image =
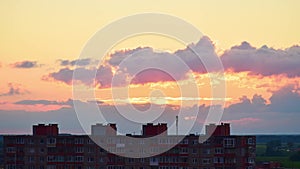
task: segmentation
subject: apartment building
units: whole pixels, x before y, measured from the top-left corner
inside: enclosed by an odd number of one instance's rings
[[[83,135],[59,134],[59,129],[57,124],[44,125],[46,124],[33,125],[33,135],[7,135],[3,137],[4,150],[4,167],[7,169],[251,169],[255,168],[255,154],[256,140],[255,136],[238,136],[230,134],[230,124],[213,125],[213,124],[206,126],[206,135],[199,135],[191,134],[186,136],[166,135],[167,124],[162,123],[156,125],[149,123],[142,126],[142,135],[116,135],[117,128],[116,124],[110,124],[106,125],[98,124],[92,126],[92,135]],[[141,158],[132,158],[124,157],[129,153],[137,152],[137,157],[143,156],[143,153],[154,154],[152,156]],[[132,142],[129,138],[146,138],[141,141],[137,140]],[[199,144],[199,138],[209,138]],[[163,148],[167,148],[165,152],[158,154]],[[94,142],[102,142],[101,147]],[[146,139],[151,140],[151,145],[147,143]],[[144,143],[147,145],[145,149]],[[178,141],[179,143],[174,146]]]

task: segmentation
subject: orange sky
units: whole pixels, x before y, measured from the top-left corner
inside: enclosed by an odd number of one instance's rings
[[[10,117],[10,111],[40,112],[45,113],[71,107],[68,99],[73,99],[72,87],[70,79],[75,66],[70,63],[78,58],[82,50],[90,38],[100,29],[116,20],[130,15],[147,12],[164,13],[177,17],[193,25],[210,39],[203,44],[203,49],[212,50],[223,62],[225,69],[223,81],[226,82],[226,94],[224,99],[226,108],[243,102],[242,96],[251,99],[255,94],[266,100],[267,107],[271,107],[271,97],[287,95],[296,100],[300,94],[299,89],[300,75],[298,66],[300,62],[300,30],[299,13],[300,1],[294,0],[252,0],[246,1],[232,0],[220,1],[216,0],[206,1],[193,0],[183,1],[140,1],[136,0],[124,1],[100,1],[94,0],[86,2],[78,0],[70,0],[62,1],[56,0],[50,1],[30,0],[26,1],[14,0],[0,2],[0,95],[0,114]],[[95,90],[95,99],[83,94],[83,101],[99,100],[109,104],[143,104],[147,103],[179,105],[183,102],[183,106],[192,106],[196,103],[210,105],[212,100],[221,99],[212,97],[212,89],[211,84],[217,82],[210,79],[208,75],[217,76],[213,74],[189,71],[184,78],[175,82],[166,81],[146,83],[140,83],[114,88],[117,97],[113,98],[111,88],[100,88],[89,85],[81,85],[82,89],[88,91]],[[145,34],[126,38],[119,42],[108,51],[106,62],[99,64],[111,69],[113,73],[120,71],[125,77],[130,78],[129,67],[123,70],[118,70],[118,66],[108,64],[117,50],[130,51],[142,47],[151,47],[153,54],[159,55],[164,52],[164,56],[173,55],[175,51],[184,50],[186,46],[173,38],[151,34]],[[263,117],[242,114],[231,121],[239,125],[246,120],[255,123],[264,121]],[[23,101],[38,101],[38,104],[24,103]],[[182,97],[182,91],[186,92],[190,97]],[[193,83],[197,86],[198,92],[192,88]],[[293,124],[286,119],[282,124]],[[66,65],[62,65],[62,60],[69,61]],[[200,39],[188,42],[196,44]],[[287,88],[291,91],[280,91]],[[179,74],[182,68],[178,67]],[[278,115],[279,120],[282,115]]]

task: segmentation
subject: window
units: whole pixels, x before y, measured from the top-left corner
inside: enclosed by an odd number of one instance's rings
[[[215,154],[223,154],[224,151],[223,148],[215,148]]]
[[[193,164],[196,164],[197,162],[197,158],[193,158],[192,161]]]
[[[249,138],[248,137],[247,142],[249,145],[253,145],[254,143],[254,139],[253,138]]]
[[[57,156],[56,159],[57,162],[64,162],[64,156]]]
[[[139,142],[139,144],[145,144],[144,139],[141,139]]]
[[[203,152],[203,154],[210,154],[210,149],[204,149]]]
[[[208,158],[204,158],[203,160],[202,158],[202,163],[205,164],[210,164],[210,159]]]
[[[47,144],[56,144],[56,139],[54,138],[48,138],[47,140]]]
[[[15,164],[11,165],[13,164],[8,164],[7,166],[6,164],[6,169],[16,169],[16,165]]]
[[[188,149],[186,147],[182,147],[180,151],[180,153],[186,154],[187,152],[188,154]]]
[[[222,157],[214,157],[214,163],[224,163],[224,158]]]
[[[225,163],[230,164],[235,164],[236,162],[236,158],[225,158]]]
[[[76,147],[75,150],[76,153],[83,153],[84,151],[83,147]]]
[[[40,139],[40,144],[44,144],[44,139]]]
[[[254,158],[250,157],[248,157],[248,161],[247,159],[248,163],[252,163],[250,164],[254,163]]]
[[[67,156],[66,159],[67,162],[73,162],[74,161],[74,157],[72,156]]]
[[[88,153],[94,153],[95,149],[92,147],[88,147],[87,150]]]
[[[47,169],[56,169],[56,165],[47,165]]]
[[[14,147],[7,147],[6,152],[8,153],[12,153],[16,152],[16,148]]]
[[[192,143],[194,145],[198,144],[198,140],[193,140]]]
[[[29,139],[28,142],[28,144],[34,144],[34,140],[33,139]]]
[[[48,156],[47,159],[48,162],[55,162],[56,161],[55,156]]]
[[[94,158],[92,157],[88,157],[87,161],[90,162],[94,162]]]
[[[133,163],[134,161],[134,159],[133,158],[129,158],[128,161],[129,163]]]
[[[76,156],[75,158],[75,162],[83,162],[83,156]]]
[[[24,144],[24,138],[16,138],[16,144]]]
[[[87,166],[86,169],[95,169],[94,166]]]
[[[75,144],[84,144],[84,142],[83,138],[76,138],[75,140]]]
[[[44,162],[44,157],[40,157],[40,162]],[[42,167],[43,167],[43,166],[42,165]]]
[[[34,160],[34,156],[28,156],[28,162],[34,162],[35,158]]]
[[[93,144],[94,143],[91,139],[87,139],[87,143],[89,144]]]
[[[233,138],[225,138],[224,141],[224,147],[235,147],[235,139]]]
[[[207,139],[206,142],[205,140],[203,144],[206,145],[210,145],[211,142],[210,139]]]
[[[34,153],[35,151],[35,149],[33,148],[29,148],[28,151],[30,153]]]

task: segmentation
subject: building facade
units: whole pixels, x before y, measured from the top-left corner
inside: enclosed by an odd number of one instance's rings
[[[0,169],[3,169],[4,167],[4,157],[3,142],[3,137],[4,136],[0,135]]]
[[[180,137],[172,135],[164,135],[151,139],[156,144],[150,144],[149,149],[141,151],[138,147],[145,142],[129,142],[125,136],[119,135],[111,131],[112,128],[116,130],[116,125],[94,125],[91,137],[84,135],[59,134],[58,127],[55,123],[48,125],[37,125],[33,126],[33,135],[10,135],[4,136],[4,163],[6,169],[153,169],[248,169],[253,169],[255,166],[255,153],[256,141],[255,136],[238,136],[230,135],[230,128],[229,124],[214,125],[216,131],[226,131],[224,132],[212,132],[210,127],[208,130],[213,134],[203,143],[199,143],[199,135],[191,135]],[[120,154],[126,155],[126,152],[137,150],[139,154],[147,151],[153,151],[153,155],[157,151],[179,139],[183,139],[178,144],[162,154],[144,158],[130,158],[119,156]],[[130,135],[130,137],[137,138],[141,138],[150,137],[156,134],[160,134],[167,129],[165,124],[160,124],[156,125],[148,124],[143,126],[143,135]],[[97,139],[105,143],[106,149],[101,148],[92,140]],[[109,135],[105,135],[103,131],[108,131]]]

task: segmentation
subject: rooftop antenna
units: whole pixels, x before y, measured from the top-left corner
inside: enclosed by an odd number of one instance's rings
[[[176,135],[178,135],[178,114],[176,117]]]

